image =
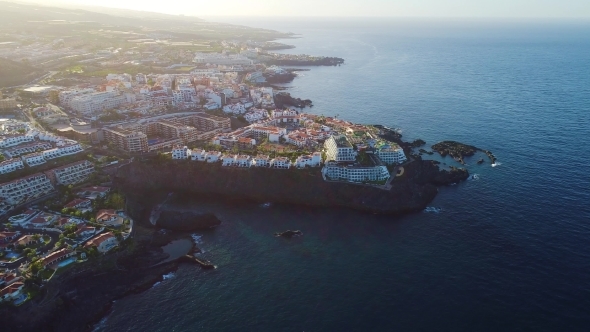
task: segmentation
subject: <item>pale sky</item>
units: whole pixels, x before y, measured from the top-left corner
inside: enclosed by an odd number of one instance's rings
[[[45,0],[39,1],[47,5],[51,4],[76,3],[74,4],[122,8],[149,11],[171,14],[183,14],[197,16],[370,16],[435,17],[507,17],[512,18],[519,17],[528,18],[532,17],[555,18],[590,18],[590,0],[188,0],[177,0],[173,1],[153,0]]]

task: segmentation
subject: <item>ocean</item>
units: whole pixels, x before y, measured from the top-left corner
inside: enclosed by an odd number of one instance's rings
[[[215,212],[223,223],[216,231],[196,234],[204,253],[218,268],[208,272],[186,264],[151,290],[116,301],[111,314],[97,326],[97,331],[587,331],[590,323],[590,141],[590,22],[578,21],[454,20],[386,19],[297,19],[231,18],[227,22],[297,33],[299,38],[284,41],[298,48],[282,52],[343,57],[346,63],[338,67],[312,67],[287,85],[292,96],[312,99],[314,107],[306,111],[363,123],[378,123],[402,129],[405,140],[423,138],[430,145],[442,140],[456,140],[493,151],[498,159],[496,167],[469,158],[467,167],[478,179],[441,189],[428,211],[400,217],[379,216],[343,210],[277,205],[266,207],[254,204],[184,199],[175,203],[191,209]],[[289,240],[273,237],[273,232],[298,228],[305,235]],[[448,165],[456,165],[453,160],[438,158]]]

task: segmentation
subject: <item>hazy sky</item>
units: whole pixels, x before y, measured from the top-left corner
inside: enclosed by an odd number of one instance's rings
[[[59,3],[70,3],[151,11],[173,14],[182,14],[198,16],[231,16],[235,15],[246,16],[411,16],[434,17],[579,17],[590,18],[590,0],[188,0],[165,1],[157,0],[43,0],[44,4]]]

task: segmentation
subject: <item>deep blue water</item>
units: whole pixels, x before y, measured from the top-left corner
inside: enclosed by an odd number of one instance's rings
[[[286,41],[297,46],[292,52],[344,57],[344,66],[315,68],[302,74],[290,85],[293,96],[313,99],[312,112],[364,123],[380,123],[402,128],[406,139],[423,138],[430,144],[450,138],[494,151],[500,165],[476,165],[473,158],[467,168],[481,178],[443,189],[431,205],[443,210],[439,213],[420,213],[397,218],[369,215],[351,211],[282,206],[262,207],[254,205],[217,202],[192,202],[191,208],[215,211],[224,224],[218,229],[202,236],[203,255],[219,266],[216,271],[204,272],[194,266],[182,266],[175,275],[147,292],[119,300],[99,331],[588,331],[590,324],[590,139],[590,24],[586,22],[446,21],[395,20],[244,20],[235,23],[300,33],[302,38]],[[305,236],[289,241],[271,237],[274,231],[300,228]]]

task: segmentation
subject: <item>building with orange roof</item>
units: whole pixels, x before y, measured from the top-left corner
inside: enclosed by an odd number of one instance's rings
[[[96,247],[99,252],[103,253],[107,252],[119,244],[113,232],[108,232],[99,235],[93,238],[87,242],[84,246],[84,248]]]

